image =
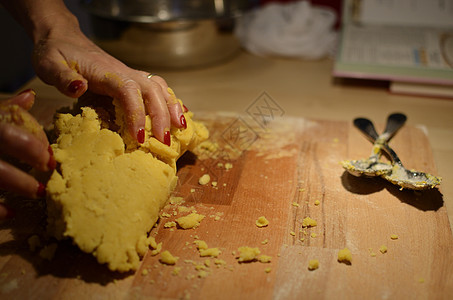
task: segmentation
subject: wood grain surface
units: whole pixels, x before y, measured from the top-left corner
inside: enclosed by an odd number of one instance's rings
[[[345,159],[360,159],[370,155],[371,144],[352,126],[352,122],[298,119],[289,117],[260,119],[253,115],[205,114],[196,115],[206,122],[212,134],[211,140],[219,143],[217,151],[199,151],[199,158],[187,153],[179,162],[179,183],[173,195],[184,198],[183,206],[191,206],[206,217],[198,228],[189,230],[164,228],[164,224],[182,215],[174,216],[177,205],[169,205],[164,209],[171,217],[163,217],[151,233],[164,248],[180,258],[174,267],[159,263],[159,255],[146,254],[138,271],[125,274],[112,273],[88,254],[82,253],[68,241],[59,243],[54,259],[48,262],[29,250],[27,240],[33,233],[43,233],[45,226],[44,206],[38,201],[2,196],[17,212],[16,218],[0,223],[0,299],[306,299],[453,299],[453,240],[440,188],[424,192],[403,191],[379,178],[357,178],[345,173],[338,161]],[[436,174],[430,146],[422,128],[404,126],[390,143],[407,167]],[[242,246],[259,247],[261,253],[272,257],[271,263],[237,263],[238,249]],[[216,266],[213,258],[201,258],[193,242],[196,238],[203,240],[211,247],[218,247],[222,252],[218,258],[225,261],[225,265]],[[338,251],[346,247],[352,251],[352,264],[337,262]],[[218,187],[198,185],[198,178],[207,172]],[[308,216],[317,221],[317,227],[302,228],[302,219]],[[257,228],[255,220],[263,215],[270,221],[267,227]],[[319,259],[319,269],[312,271],[307,270],[310,259]],[[389,249],[383,254],[378,250],[383,244]],[[223,167],[228,161],[233,167],[227,170]],[[393,234],[399,235],[395,241],[389,237]],[[208,276],[199,278],[203,269]],[[383,124],[378,122],[378,129],[383,130]]]

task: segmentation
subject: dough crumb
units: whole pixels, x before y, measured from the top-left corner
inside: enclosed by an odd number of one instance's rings
[[[186,229],[190,229],[195,228],[199,226],[201,221],[205,218],[205,216],[200,214],[194,213],[189,214],[189,215],[176,219],[176,221],[181,228]]]
[[[206,256],[213,257],[218,257],[220,255],[221,251],[217,248],[209,248],[207,249],[200,249],[199,252],[201,257],[208,257]]]
[[[352,262],[352,255],[349,249],[348,248],[344,248],[338,252],[338,261],[347,264],[351,264]]]
[[[308,217],[304,218],[302,223],[302,227],[312,227],[317,226],[317,222],[313,219],[309,218],[311,217]]]
[[[166,222],[164,225],[164,228],[167,228],[176,227],[176,222],[172,221],[168,221],[170,222]]]
[[[246,246],[244,246],[238,248],[239,254],[238,261],[241,262],[250,262],[256,260],[257,258],[261,253],[259,249]]]
[[[262,228],[260,227],[265,227],[269,225],[269,221],[263,216],[262,216],[258,218],[255,223],[257,227]]]
[[[388,246],[382,245],[379,249],[379,250],[382,254],[387,253],[388,248],[386,247]]]
[[[258,257],[258,261],[262,263],[270,263],[272,258],[270,257],[272,256],[265,255],[261,255]]]
[[[197,247],[199,250],[204,250],[208,249],[208,246],[206,242],[202,240],[196,240],[195,242],[194,240],[194,243]]]
[[[162,252],[159,261],[164,264],[170,265],[174,265],[178,261],[179,257],[176,257],[171,254],[168,250],[166,250]]]
[[[272,269],[269,267],[267,268],[265,268],[265,273],[270,273]]]
[[[225,163],[224,166],[227,171],[233,168],[233,164],[231,163]]]
[[[317,259],[313,259],[309,261],[308,265],[308,269],[311,271],[315,270],[319,268],[319,261]]]
[[[300,205],[296,202],[292,202],[292,206],[296,207],[300,207]]]
[[[389,237],[393,240],[395,240],[399,238],[398,235],[394,234],[393,234]]]
[[[198,183],[201,185],[205,185],[209,183],[211,179],[209,174],[205,174],[203,175],[199,178]]]
[[[320,201],[319,200],[315,200],[314,204],[317,206],[320,205]]]
[[[262,245],[266,245],[268,243],[268,239],[266,239],[261,242]]]

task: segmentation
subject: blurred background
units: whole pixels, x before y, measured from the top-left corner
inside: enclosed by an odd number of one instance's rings
[[[236,20],[245,11],[274,2],[289,3],[293,0],[210,0],[150,1],[142,0],[130,1],[66,0],[65,5],[78,17],[82,31],[108,52],[132,67],[148,69],[153,68],[179,68],[202,67],[233,57],[241,49],[240,44],[233,32]],[[0,50],[0,93],[13,93],[35,75],[30,60],[32,49],[32,43],[23,30],[7,12],[0,5],[0,35],[2,39]],[[338,28],[341,14],[342,0],[310,0],[312,4],[331,8],[337,13],[336,28]]]

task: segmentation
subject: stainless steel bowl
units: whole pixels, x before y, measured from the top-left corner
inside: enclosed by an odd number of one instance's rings
[[[93,15],[123,21],[143,23],[153,23],[167,21],[194,20],[218,18],[227,18],[236,17],[244,11],[254,5],[259,0],[82,0],[82,6]]]
[[[256,0],[125,0],[83,0],[82,5],[92,16],[95,35],[94,40],[102,48],[114,56],[131,66],[144,69],[163,68],[179,68],[198,67],[213,64],[234,56],[240,49],[239,42],[232,33],[235,19],[245,10],[253,6]]]

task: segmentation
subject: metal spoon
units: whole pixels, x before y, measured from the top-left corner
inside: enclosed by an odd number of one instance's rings
[[[393,167],[391,164],[380,162],[379,159],[381,155],[381,150],[384,144],[388,142],[403,125],[407,119],[405,115],[399,113],[395,113],[388,116],[386,127],[383,133],[378,136],[373,124],[368,119],[362,118],[358,118],[354,120],[354,125],[360,129],[366,130],[367,134],[366,136],[374,143],[370,157],[368,159],[343,161],[342,164],[345,169],[351,174],[355,176],[366,176],[370,177],[383,175],[391,172]]]
[[[389,154],[392,161],[392,168],[391,172],[383,174],[382,177],[394,184],[400,186],[401,189],[406,188],[416,190],[434,188],[441,184],[441,178],[427,173],[416,171],[406,169],[397,155],[387,142],[384,142],[381,146],[383,150]],[[356,124],[358,129],[362,131],[371,141],[376,142],[376,136],[374,127],[370,120],[361,124]],[[362,126],[357,126],[358,125],[364,125]]]

